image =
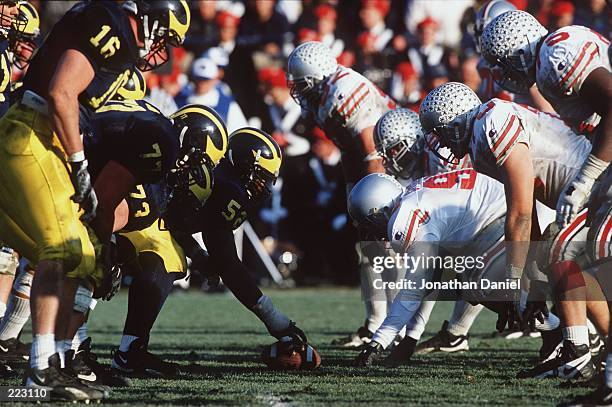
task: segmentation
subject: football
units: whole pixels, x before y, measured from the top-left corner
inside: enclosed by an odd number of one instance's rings
[[[265,347],[262,352],[261,357],[262,360],[267,367],[274,370],[297,370],[301,368],[302,364],[302,358],[301,349],[295,349],[293,341],[290,337],[283,337],[278,341]]]
[[[321,357],[314,347],[307,345],[304,350],[300,351],[301,359],[301,364],[300,369],[305,370],[312,370],[318,368],[321,364]]]

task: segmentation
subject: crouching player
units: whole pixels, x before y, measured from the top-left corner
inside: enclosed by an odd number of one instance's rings
[[[388,240],[396,252],[426,259],[437,256],[441,247],[452,255],[471,256],[475,258],[482,256],[484,266],[465,270],[462,280],[475,282],[479,288],[466,293],[470,302],[479,302],[496,312],[503,310],[503,295],[489,290],[479,282],[486,280],[493,282],[505,281],[504,220],[506,209],[503,185],[488,177],[467,169],[435,175],[418,180],[402,192],[402,187],[386,175],[369,175],[356,185],[349,198],[349,213],[360,228],[369,230],[371,236]],[[415,316],[429,291],[425,284],[437,279],[432,268],[425,265],[423,260],[416,268],[406,273],[406,278],[412,285],[398,293],[388,316],[374,335],[370,344],[361,352],[356,361],[359,366],[369,365],[381,351],[390,345],[398,332]],[[545,321],[544,315],[538,315],[540,322]]]

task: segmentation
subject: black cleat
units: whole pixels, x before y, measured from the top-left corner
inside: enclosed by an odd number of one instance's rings
[[[49,357],[49,367],[43,370],[33,369],[29,369],[25,382],[25,386],[47,389],[50,393],[51,401],[83,401],[100,400],[104,398],[104,393],[96,389],[90,387],[60,369],[60,359],[57,353]]]
[[[591,407],[608,406],[612,406],[612,388],[606,386],[603,384],[594,391],[586,395],[576,397],[572,401],[565,403],[559,404],[559,407]]]
[[[108,367],[97,362],[97,355],[91,351],[91,338],[88,338],[83,341],[76,352],[71,350],[66,353],[66,361],[70,360],[70,366],[75,372],[78,378],[86,382],[90,382],[99,386],[124,387],[131,385],[131,380],[114,372]]]
[[[179,369],[177,364],[163,361],[162,359],[148,351],[145,342],[140,338],[132,342],[127,352],[123,352],[118,350],[114,352],[112,359],[111,369],[118,374],[139,377],[170,378],[179,375]]]
[[[562,342],[563,340],[562,330],[559,326],[558,328],[548,331],[541,331],[542,344],[539,351],[539,360],[544,361],[550,358],[553,353]]]
[[[0,379],[5,379],[14,378],[19,376],[17,372],[11,367],[11,365],[4,363],[0,363]]]
[[[589,334],[589,346],[591,354],[594,360],[599,360],[602,356],[605,360],[606,350],[605,341],[603,337],[597,333],[593,334]]]
[[[29,360],[30,348],[30,344],[25,344],[20,341],[19,338],[12,338],[5,340],[0,340],[0,360],[7,361],[17,361],[21,362]]]
[[[541,362],[532,368],[520,371],[517,375],[518,378],[537,378],[539,379],[551,377],[556,377],[564,379],[578,379],[586,381],[590,380],[596,373],[596,368],[592,360],[588,345],[583,345],[577,346],[568,340],[564,340],[561,346],[559,346],[547,360]]]
[[[415,351],[417,342],[417,340],[410,337],[406,336],[398,345],[393,348],[390,354],[385,361],[385,365],[389,367],[396,367],[400,365],[408,362]]]
[[[450,353],[464,351],[469,351],[468,338],[462,335],[458,336],[452,334],[447,330],[448,326],[448,321],[444,321],[442,328],[436,335],[416,346],[415,353],[418,354],[423,354],[435,352],[443,352]]]

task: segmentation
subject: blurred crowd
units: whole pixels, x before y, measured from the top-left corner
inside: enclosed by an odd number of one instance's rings
[[[148,99],[164,112],[170,114],[185,104],[198,103],[213,107],[226,121],[229,131],[248,125],[259,127],[273,135],[283,148],[284,162],[281,174],[269,203],[251,222],[269,250],[276,255],[282,271],[289,270],[298,283],[331,282],[341,284],[357,283],[352,235],[345,212],[345,190],[339,165],[340,153],[323,132],[302,120],[300,108],[290,95],[283,70],[288,55],[297,44],[312,40],[322,41],[332,49],[340,63],[361,73],[402,106],[418,111],[421,99],[432,89],[448,81],[460,81],[476,90],[480,83],[474,31],[474,17],[483,0],[208,0],[192,2],[192,23],[183,48],[174,49],[170,63],[147,75]],[[605,0],[509,0],[518,8],[529,12],[551,31],[570,24],[585,25],[610,38],[610,9]],[[41,13],[43,35],[75,1],[32,1]]]

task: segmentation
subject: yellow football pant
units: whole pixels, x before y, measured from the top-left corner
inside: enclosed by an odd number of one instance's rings
[[[30,108],[17,104],[10,108],[6,115],[0,121],[0,239],[35,264],[43,260],[54,261],[62,264],[67,276],[86,280],[90,280],[95,267],[95,255],[94,248],[85,227],[79,218],[80,214],[79,206],[69,198],[75,193],[70,178],[65,154],[46,117]]]

